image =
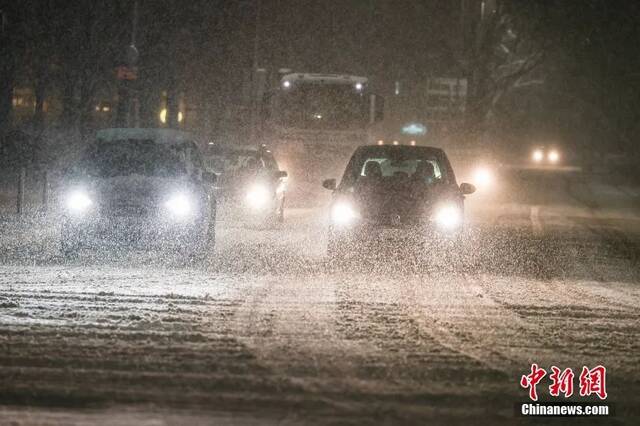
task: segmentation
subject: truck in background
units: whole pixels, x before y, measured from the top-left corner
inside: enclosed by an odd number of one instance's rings
[[[293,205],[306,206],[316,204],[322,193],[320,184],[324,178],[335,176],[343,169],[355,147],[374,141],[377,133],[377,129],[384,116],[384,99],[370,91],[368,78],[354,75],[281,72],[276,82],[262,92],[257,123],[256,142],[269,146],[284,169],[288,171],[288,200]]]

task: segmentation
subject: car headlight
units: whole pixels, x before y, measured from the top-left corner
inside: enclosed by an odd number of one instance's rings
[[[558,151],[557,150],[553,150],[549,152],[547,157],[550,163],[557,163],[559,160],[560,156]]]
[[[544,158],[544,154],[543,150],[539,149],[537,149],[533,151],[532,156],[533,161],[537,163],[541,162]]]
[[[168,212],[177,217],[182,218],[192,214],[194,207],[192,199],[186,194],[182,193],[178,193],[170,197],[165,203],[165,207]]]
[[[85,191],[81,190],[76,190],[67,194],[66,202],[66,206],[68,211],[73,214],[81,214],[88,210],[91,206],[93,204],[91,199]]]
[[[342,226],[349,225],[360,218],[360,216],[353,206],[349,203],[345,201],[341,201],[336,203],[332,206],[331,213],[331,219],[334,224]]]
[[[265,207],[269,202],[271,200],[272,194],[266,186],[262,185],[255,185],[250,187],[246,194],[245,199],[248,206],[254,209],[261,209]]]
[[[443,230],[453,230],[458,228],[462,223],[462,213],[459,207],[452,205],[445,205],[437,208],[433,216],[433,219],[439,228]]]

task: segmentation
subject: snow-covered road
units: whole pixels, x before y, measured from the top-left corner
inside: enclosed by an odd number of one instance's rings
[[[319,212],[292,211],[284,228],[270,232],[220,225],[218,250],[206,267],[176,265],[148,256],[87,257],[65,264],[51,248],[55,231],[42,232],[30,259],[21,256],[23,239],[12,240],[6,233],[0,276],[0,423],[31,424],[278,424],[321,423],[350,424],[510,424],[523,422],[514,415],[514,404],[527,399],[527,391],[519,387],[520,376],[529,372],[530,365],[570,367],[579,372],[582,366],[607,366],[608,402],[615,405],[616,416],[605,420],[607,424],[638,424],[640,393],[640,234],[636,233],[637,217],[627,211],[607,212],[596,207],[539,203],[533,219],[531,205],[516,200],[499,206],[499,214],[487,212],[486,206],[470,206],[470,216],[476,212],[467,242],[458,253],[414,258],[410,254],[333,267],[323,257],[324,234]],[[577,396],[575,401],[594,401]]]

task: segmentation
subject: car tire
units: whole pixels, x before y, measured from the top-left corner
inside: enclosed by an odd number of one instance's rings
[[[278,223],[283,223],[284,221],[284,217],[285,201],[285,197],[283,196],[279,209],[277,213],[277,219],[276,219]]]
[[[207,224],[207,233],[206,231],[204,250],[207,254],[213,254],[215,248],[216,242],[216,238],[215,222]]]
[[[326,253],[329,260],[333,262],[339,262],[344,261],[347,257],[348,252],[344,241],[334,235],[329,234],[327,241],[327,248]]]
[[[68,259],[72,259],[77,257],[79,253],[81,245],[77,233],[69,229],[68,225],[63,223],[61,231],[60,244],[61,252],[64,258]]]
[[[204,264],[215,249],[216,234],[215,233],[215,220],[213,224],[207,223],[205,229],[200,237],[193,241],[188,249],[187,257],[191,263],[198,264]]]

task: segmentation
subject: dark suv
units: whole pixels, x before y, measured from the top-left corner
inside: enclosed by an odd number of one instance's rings
[[[339,186],[334,179],[325,180],[322,186],[333,191],[328,232],[328,255],[333,256],[344,256],[366,242],[373,242],[377,248],[390,240],[426,243],[442,237],[449,238],[459,232],[463,225],[464,195],[473,193],[475,189],[472,185],[464,183],[458,186],[453,170],[443,150],[435,148],[419,146],[375,146],[359,147],[351,157]]]

